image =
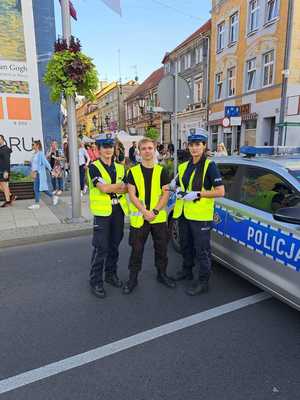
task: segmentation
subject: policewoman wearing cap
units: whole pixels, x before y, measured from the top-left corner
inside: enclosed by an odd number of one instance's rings
[[[195,130],[191,130],[188,139],[188,146],[192,159],[180,165],[178,173],[177,184],[176,201],[173,216],[174,219],[178,219],[180,243],[183,260],[182,268],[177,274],[175,280],[194,280],[193,269],[195,263],[198,269],[196,279],[187,289],[186,293],[193,296],[207,291],[211,270],[211,250],[210,239],[214,210],[214,198],[223,197],[225,192],[221,176],[217,167],[214,162],[206,158],[206,154],[208,135],[204,129],[199,129]]]
[[[128,215],[128,207],[125,195],[127,189],[124,166],[112,161],[114,150],[115,141],[112,134],[100,134],[96,141],[99,151],[100,157],[90,165],[89,170],[88,177],[90,192],[90,208],[91,212],[94,216],[94,226],[92,244],[94,248],[91,261],[90,282],[91,290],[94,295],[100,298],[104,298],[106,294],[103,284],[103,272],[105,267],[105,282],[115,287],[121,287],[122,283],[118,277],[117,272],[117,266],[119,255],[119,246],[123,237],[124,223],[124,215]]]

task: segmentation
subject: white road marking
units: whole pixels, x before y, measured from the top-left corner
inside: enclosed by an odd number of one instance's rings
[[[40,367],[0,381],[0,394],[5,393],[42,380],[104,358],[123,351],[164,336],[184,329],[243,308],[260,302],[270,298],[269,294],[262,292],[261,293],[237,300],[190,316],[137,334],[117,341],[77,355]]]

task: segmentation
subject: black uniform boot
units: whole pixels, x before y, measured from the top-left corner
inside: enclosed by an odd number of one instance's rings
[[[102,299],[106,297],[106,293],[104,287],[103,288],[103,283],[100,283],[95,286],[91,286],[91,292],[97,297]]]
[[[198,281],[186,289],[186,294],[193,296],[198,295],[204,293],[208,291],[208,282],[206,281]]]
[[[120,288],[123,286],[123,282],[118,278],[117,273],[114,273],[110,274],[106,274],[105,277],[105,282],[115,287]]]
[[[123,294],[127,294],[126,295],[130,294],[134,290],[138,283],[137,276],[138,278],[138,274],[136,273],[130,272],[129,280],[128,280],[123,288]]]
[[[186,269],[180,269],[176,274],[174,278],[175,281],[188,280],[193,280],[193,273],[191,269],[190,271]]]
[[[162,272],[158,272],[157,277],[157,281],[165,286],[169,288],[175,288],[176,286],[176,285],[175,281],[166,275],[166,273]]]

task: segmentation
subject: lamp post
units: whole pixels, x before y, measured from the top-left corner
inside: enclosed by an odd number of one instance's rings
[[[103,133],[103,125],[102,114],[100,120],[101,121],[100,124],[100,133]]]
[[[105,120],[107,128],[109,128],[109,125],[110,117],[111,116],[107,115],[105,116]]]
[[[80,194],[79,173],[79,167],[77,138],[76,119],[76,115],[75,98],[68,96],[66,100],[67,106],[67,117],[68,131],[69,153],[70,160],[71,180],[72,204],[72,218],[73,222],[80,221],[81,215],[81,198]],[[61,0],[62,20],[62,25],[63,37],[69,44],[71,36],[71,20],[69,6],[69,0]]]
[[[142,97],[138,97],[138,104],[140,111],[143,116],[144,113],[145,103],[145,99]]]
[[[140,97],[136,100],[138,100],[138,105],[140,109],[141,114],[143,115],[147,114],[145,112],[145,106],[146,102],[145,99],[146,98]],[[147,127],[146,131],[153,126],[153,114],[151,110],[149,113],[150,122]]]

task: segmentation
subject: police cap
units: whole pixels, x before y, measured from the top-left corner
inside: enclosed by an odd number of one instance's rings
[[[205,142],[205,144],[208,140],[208,133],[205,129],[201,128],[194,128],[190,130],[187,138],[189,143],[196,142]]]
[[[114,146],[115,144],[115,134],[113,133],[100,133],[95,139],[97,145],[101,147],[102,146]]]

